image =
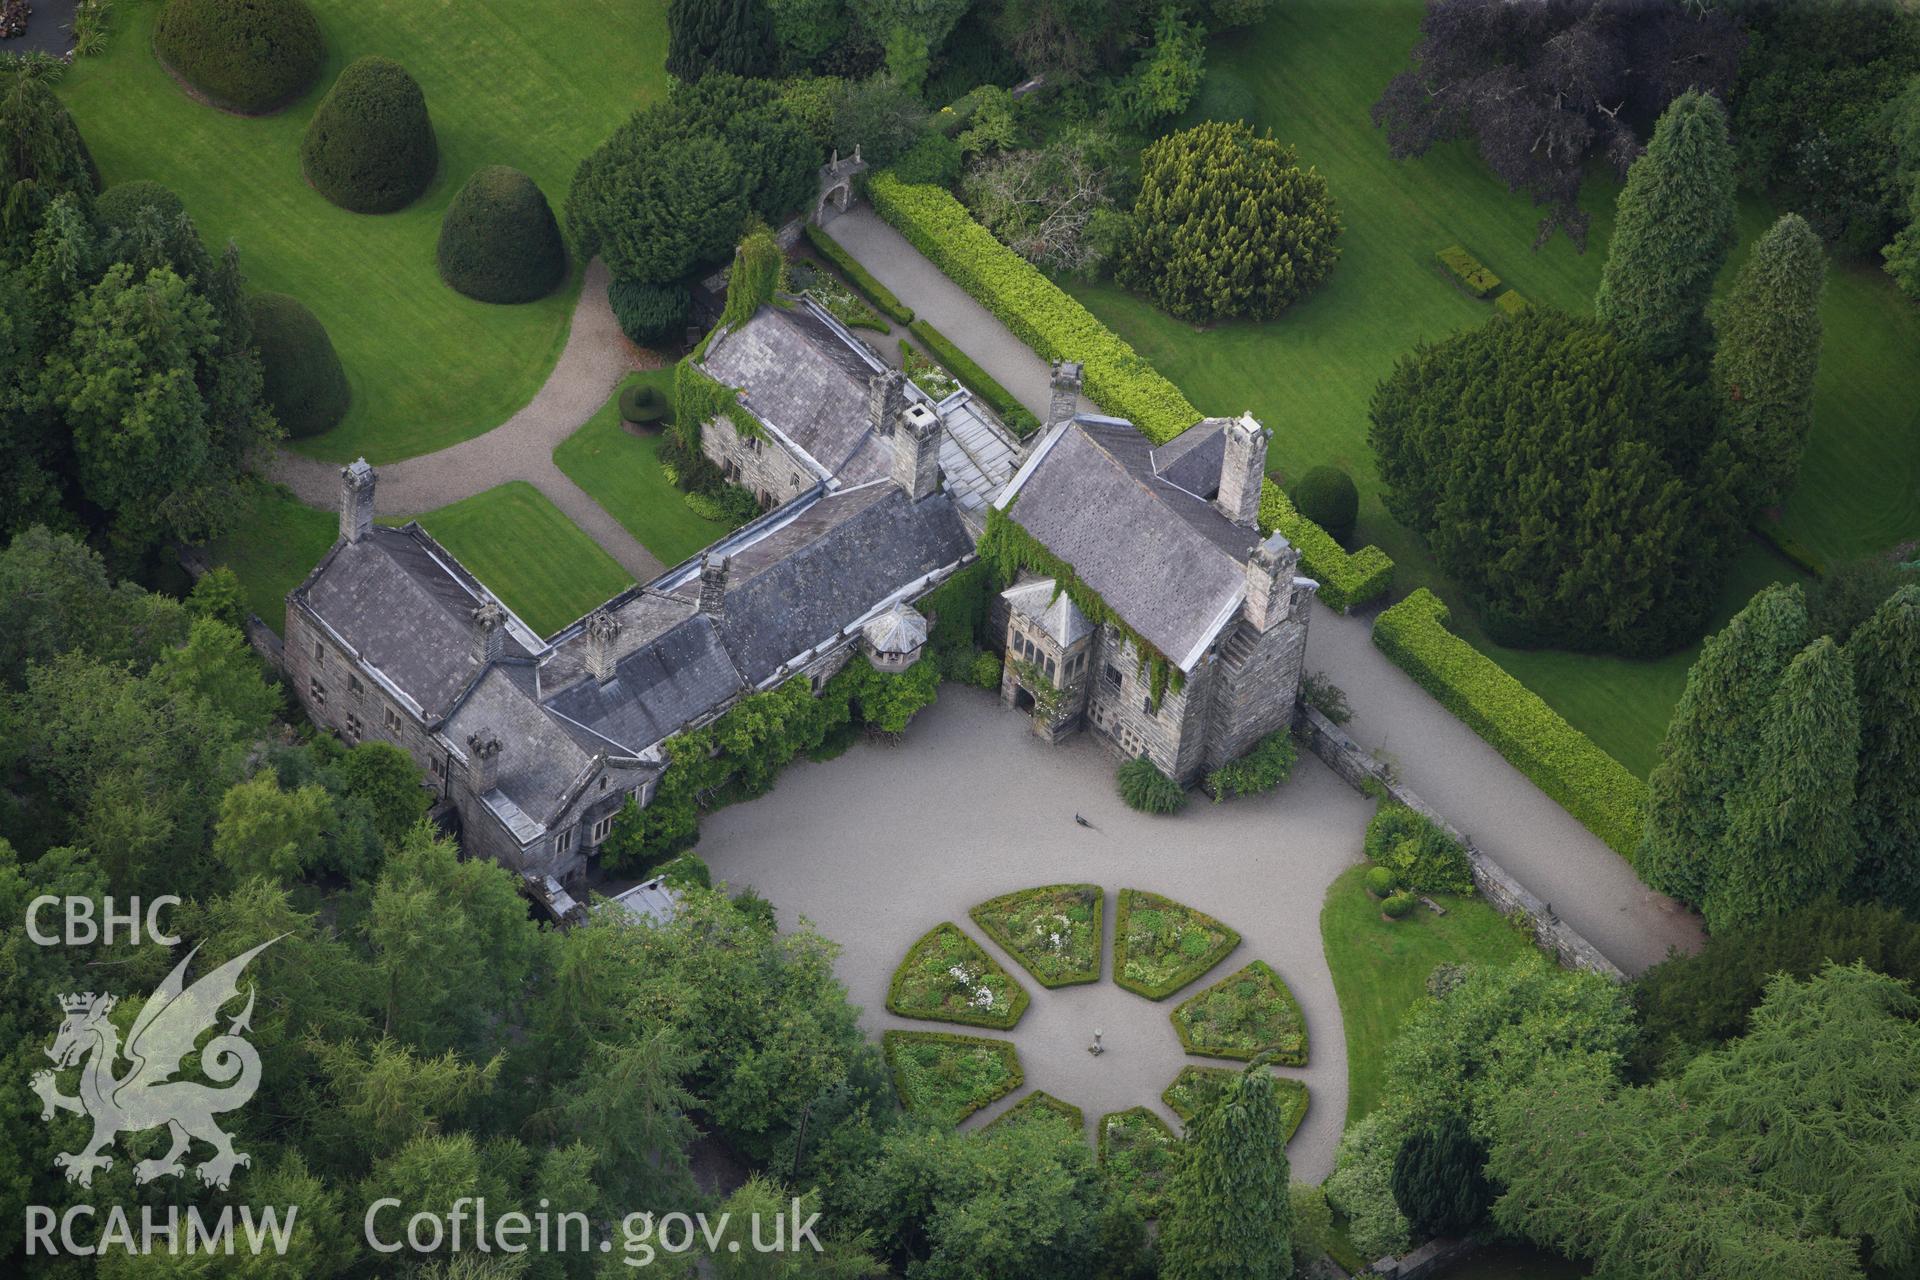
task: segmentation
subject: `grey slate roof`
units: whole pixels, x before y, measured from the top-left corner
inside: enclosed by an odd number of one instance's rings
[[[1245,595],[1245,564],[1258,540],[1257,531],[1235,525],[1208,502],[1156,472],[1154,449],[1129,422],[1082,414],[1052,429],[999,503],[1018,524],[1071,566],[1133,629],[1184,670],[1191,670],[1219,630],[1231,619]],[[1170,470],[1210,447],[1204,438],[1166,455]],[[1186,469],[1197,470],[1204,460],[1195,456]]]
[[[536,697],[535,671],[531,662],[497,664],[490,668],[450,718],[444,732],[464,752],[468,736],[485,728],[498,735],[503,747],[497,762],[497,791],[512,804],[510,808],[493,800],[493,791],[482,797],[513,828],[513,810],[542,827],[556,815],[568,786],[583,772],[595,754],[584,749],[542,708]],[[539,833],[514,832],[524,840]]]
[[[710,618],[696,612],[617,660],[613,678],[603,684],[589,676],[549,696],[545,705],[569,720],[617,743],[622,754],[636,755],[732,697],[746,687]]]
[[[895,603],[890,608],[867,622],[862,629],[863,640],[876,653],[899,655],[912,653],[923,647],[928,639],[928,626],[925,617],[919,611],[904,603]]]
[[[471,613],[488,595],[478,582],[414,524],[399,529],[376,525],[359,543],[339,543],[308,581],[295,589],[335,632],[417,704],[428,719],[439,718],[480,670],[475,658],[478,630]],[[527,657],[536,641],[530,632],[510,624],[504,651],[511,656]]]
[[[1058,591],[1057,581],[1052,578],[1036,578],[1015,585],[1002,592],[1002,596],[1013,610],[1030,619],[1047,635],[1063,648],[1070,646],[1093,630],[1092,624],[1065,593]]]
[[[1006,431],[992,418],[969,392],[963,389],[942,400],[937,407],[944,429],[939,460],[946,490],[963,514],[977,513],[983,521],[985,508],[1009,480],[1018,466],[1018,449]]]

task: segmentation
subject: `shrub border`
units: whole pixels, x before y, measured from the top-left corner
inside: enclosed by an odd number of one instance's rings
[[[1118,892],[1113,949],[1113,980],[1116,986],[1155,1001],[1164,1000],[1214,969],[1238,948],[1243,938],[1239,933],[1216,918],[1178,901],[1150,891],[1123,888]],[[1128,981],[1124,976],[1126,952],[1127,927],[1135,895],[1159,898],[1210,922],[1224,933],[1228,940],[1224,947],[1182,967],[1162,987],[1154,988]]]
[[[1184,1140],[1159,1114],[1146,1105],[1137,1105],[1106,1114],[1099,1117],[1096,1123],[1095,1146],[1097,1165],[1106,1170],[1109,1158],[1108,1129],[1110,1122],[1121,1117],[1139,1117],[1165,1134],[1169,1142],[1177,1147]],[[1143,1210],[1150,1217],[1156,1215],[1164,1200],[1174,1169],[1164,1171],[1160,1186],[1156,1188],[1139,1187],[1130,1189],[1138,1193]]]
[[[1013,891],[982,902],[969,909],[969,919],[1038,983],[1047,990],[1099,982],[1105,956],[1104,925],[1104,888],[1100,885],[1082,882],[1067,883],[1063,882]],[[1094,952],[1094,970],[1089,976],[1049,981],[1029,966],[1003,930],[983,918],[983,913],[995,904],[1010,899],[1057,890],[1083,888],[1095,890],[1092,926],[1096,941]]]
[[[1028,1111],[1048,1110],[1072,1122],[1077,1132],[1084,1134],[1085,1118],[1083,1109],[1037,1088],[982,1128],[990,1129],[997,1127]]]
[[[809,220],[803,224],[803,232],[812,248],[834,267],[883,314],[898,323],[909,325],[915,320],[915,313],[874,277],[842,246],[823,229]]]
[[[939,1043],[966,1047],[991,1046],[1010,1067],[1009,1080],[993,1094],[967,1110],[953,1121],[955,1125],[1021,1087],[1024,1083],[1024,1072],[1015,1044],[1008,1040],[946,1032],[888,1029],[882,1034],[882,1047],[896,1094],[903,1110],[911,1112],[896,1055],[898,1045],[907,1042]]]
[[[1648,794],[1646,784],[1577,730],[1521,682],[1446,628],[1448,607],[1427,589],[1421,587],[1377,617],[1372,632],[1373,641],[1390,659],[1601,840],[1632,864],[1637,854]]]
[[[1297,1099],[1297,1105],[1293,1107],[1286,1140],[1290,1142],[1304,1121],[1311,1099],[1310,1089],[1306,1082],[1293,1077],[1273,1075],[1272,1077],[1283,1094],[1290,1099]],[[1198,1064],[1186,1064],[1162,1092],[1161,1101],[1181,1119],[1183,1126],[1190,1125],[1194,1117],[1184,1112],[1173,1100],[1173,1092],[1181,1076],[1188,1072],[1205,1073],[1238,1074],[1238,1070],[1231,1068],[1203,1066]]]
[[[1023,438],[1038,432],[1040,420],[975,362],[923,317],[908,324],[909,332],[927,347],[936,361],[977,397],[985,402],[1016,436]]]
[[[948,1023],[1011,1031],[1018,1023],[1030,1002],[1030,997],[1015,975],[1007,971],[970,936],[951,921],[943,921],[922,935],[911,944],[891,975],[885,1003],[886,1009],[897,1016],[916,1020]],[[933,1015],[922,1012],[910,1012],[900,1001],[900,990],[904,971],[915,950],[946,930],[950,930],[979,950],[990,965],[1006,977],[1013,990],[1010,1012],[1003,1018],[969,1013]]]
[[[1195,993],[1172,1010],[1168,1015],[1184,1051],[1191,1055],[1228,1060],[1250,1061],[1262,1054],[1270,1054],[1272,1061],[1284,1066],[1305,1067],[1310,1053],[1310,1043],[1304,1014],[1286,982],[1266,962],[1257,959]],[[1274,985],[1292,1011],[1300,1028],[1302,1045],[1297,1057],[1272,1046],[1261,1046],[1250,1051],[1209,1049],[1199,1047],[1193,1042],[1181,1017],[1183,1011],[1216,989],[1248,973],[1256,970],[1265,975]]]

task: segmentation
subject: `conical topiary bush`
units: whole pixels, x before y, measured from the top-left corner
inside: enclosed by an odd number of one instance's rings
[[[169,0],[154,24],[153,49],[164,66],[213,105],[244,114],[260,114],[277,109],[306,90],[320,71],[324,56],[324,42],[318,21],[303,0]]]
[[[247,298],[254,343],[262,362],[265,394],[283,428],[294,438],[316,435],[337,425],[349,407],[350,391],[340,360],[323,325],[303,303],[288,294],[256,293]]]
[[[301,146],[302,167],[308,181],[330,201],[352,212],[390,213],[409,204],[429,186],[438,164],[437,144],[423,94],[409,72],[391,59],[369,55],[354,61],[343,70],[311,119]]]
[[[458,292],[484,302],[510,304],[534,300],[550,292],[566,273],[566,254],[557,223],[543,193],[528,176],[508,166],[494,165],[478,169],[455,196],[444,217],[437,245],[438,269],[443,280]]]

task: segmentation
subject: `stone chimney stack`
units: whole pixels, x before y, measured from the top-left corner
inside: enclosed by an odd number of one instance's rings
[[[339,534],[347,543],[356,543],[366,537],[372,528],[376,474],[363,457],[342,469],[339,519]]]
[[[730,557],[722,557],[716,561],[710,554],[701,556],[699,610],[717,621],[725,615],[725,596],[730,569]]]
[[[1243,413],[1240,418],[1230,421],[1224,428],[1225,443],[1219,487],[1214,505],[1235,524],[1250,528],[1256,527],[1267,448],[1272,434],[1249,414]]]
[[[615,643],[621,628],[617,619],[605,608],[593,613],[587,620],[585,631],[586,643],[586,665],[589,673],[599,684],[605,684],[614,677],[616,665]]]
[[[498,736],[490,727],[482,726],[467,737],[467,752],[470,783],[476,795],[483,795],[496,788],[498,781],[498,765],[502,744]]]
[[[868,382],[867,401],[869,421],[875,433],[882,436],[891,434],[900,414],[906,408],[905,375],[899,370],[887,369],[871,375]]]
[[[1046,426],[1052,427],[1071,418],[1078,410],[1078,400],[1083,384],[1083,365],[1079,362],[1061,360],[1053,362],[1050,382],[1051,392]]]
[[[939,455],[942,432],[939,416],[926,403],[914,403],[901,414],[894,436],[892,478],[915,502],[939,490]]]
[[[1291,617],[1294,600],[1294,583],[1299,567],[1299,553],[1283,535],[1276,532],[1255,548],[1247,563],[1245,612],[1248,620],[1258,632],[1264,633]]]
[[[483,666],[497,660],[504,655],[506,632],[505,628],[506,612],[496,600],[488,599],[474,609],[472,615],[478,629],[475,639],[474,659]]]

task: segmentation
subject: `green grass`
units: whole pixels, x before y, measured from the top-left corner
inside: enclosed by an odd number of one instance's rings
[[[1386,1049],[1411,1007],[1426,994],[1426,979],[1442,963],[1505,964],[1531,951],[1532,943],[1483,899],[1433,895],[1448,911],[1443,918],[1419,906],[1404,920],[1390,923],[1381,918],[1378,904],[1364,891],[1366,863],[1345,871],[1330,887],[1320,918],[1323,948],[1339,999],[1347,1050],[1349,1081],[1347,1122],[1350,1126],[1375,1106],[1384,1078]]]
[[[553,452],[554,463],[663,563],[672,566],[692,556],[728,532],[732,526],[695,515],[661,469],[658,454],[662,433],[634,434],[620,420],[617,391],[607,404]],[[673,374],[671,368],[633,374],[622,387],[639,383],[651,385],[671,402]]]
[[[1191,1054],[1248,1061],[1265,1052],[1272,1052],[1274,1062],[1291,1066],[1305,1066],[1308,1059],[1308,1038],[1301,1010],[1282,979],[1264,962],[1255,961],[1187,999],[1169,1015],[1184,1048]]]
[[[1589,309],[1604,257],[1617,185],[1609,174],[1597,175],[1584,190],[1581,205],[1595,215],[1585,255],[1562,237],[1531,251],[1540,212],[1525,194],[1509,193],[1466,144],[1449,144],[1411,162],[1393,160],[1368,111],[1415,41],[1423,0],[1353,5],[1334,0],[1291,0],[1255,29],[1213,42],[1209,65],[1238,75],[1254,90],[1263,125],[1326,175],[1345,224],[1341,258],[1326,286],[1275,322],[1227,324],[1200,332],[1110,285],[1069,284],[1075,294],[1209,414],[1251,410],[1275,430],[1270,462],[1292,478],[1321,463],[1352,473],[1362,495],[1360,522],[1349,545],[1377,544],[1397,561],[1396,590],[1428,585],[1454,606],[1460,633],[1533,688],[1558,712],[1638,773],[1649,770],[1693,652],[1647,662],[1498,649],[1468,622],[1463,600],[1411,534],[1386,515],[1366,433],[1368,404],[1375,385],[1409,347],[1488,320],[1495,309],[1460,292],[1434,257],[1438,250],[1459,243],[1530,302],[1578,311]],[[1876,264],[1835,267],[1823,311],[1827,331],[1815,415],[1799,486],[1785,507],[1786,530],[1831,560],[1882,548],[1920,532],[1920,311],[1900,298]],[[1729,616],[1759,585],[1791,573],[1784,563],[1755,545],[1731,569],[1720,612]],[[1743,204],[1735,268],[1773,217],[1759,202]]]
[[[888,1011],[903,1017],[965,1024],[1005,1030],[1015,1026],[1031,1000],[1024,988],[976,942],[953,924],[942,922],[916,941],[892,976],[885,1004]]]
[[[553,633],[632,584],[628,574],[545,497],[525,481],[513,481],[417,517],[422,525],[527,624],[544,636]]]
[[[196,103],[161,69],[149,50],[157,2],[116,6],[106,52],[77,61],[59,86],[108,182],[155,179],[177,190],[211,248],[235,241],[250,287],[295,294],[325,323],[352,383],[353,405],[340,427],[297,446],[313,456],[344,461],[361,454],[378,463],[431,451],[493,427],[523,405],[544,380],[564,343],[580,273],[547,299],[516,306],[493,306],[462,297],[439,281],[434,250],[442,213],[467,176],[486,163],[508,164],[531,175],[558,210],[577,162],[634,109],[664,93],[665,7],[631,0],[464,0],[458,5],[385,3],[381,0],[310,0],[327,40],[328,60],[312,91],[275,116],[248,119]],[[422,85],[438,138],[441,170],[421,200],[394,214],[367,217],[337,209],[304,183],[298,146],[313,109],[347,61],[372,52],[399,60]]]
[[[249,609],[258,615],[277,633],[284,629],[285,595],[311,572],[336,539],[339,527],[338,514],[308,507],[283,490],[261,487],[252,507],[231,532],[206,548],[213,565],[230,567],[242,582]]]
[[[1037,887],[997,897],[972,908],[969,917],[1044,987],[1055,988],[1098,981],[1101,972],[1103,891],[1092,884],[1068,884]]]

